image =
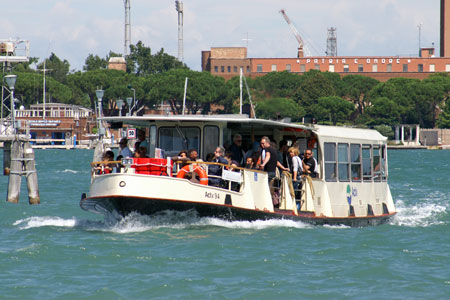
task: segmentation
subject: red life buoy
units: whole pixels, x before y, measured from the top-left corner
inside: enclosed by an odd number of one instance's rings
[[[202,167],[194,165],[192,171],[196,173],[200,178],[200,184],[204,185],[208,185],[208,177],[205,170]],[[192,166],[188,165],[180,169],[177,175],[177,178],[184,178],[186,174],[187,173],[191,172],[190,169],[190,167]]]

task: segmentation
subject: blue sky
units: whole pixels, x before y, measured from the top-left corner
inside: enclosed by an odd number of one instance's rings
[[[313,55],[324,55],[328,27],[337,27],[338,55],[347,56],[409,56],[418,54],[419,34],[418,24],[422,24],[420,45],[429,47],[434,42],[439,54],[440,0],[434,0],[287,0],[184,0],[184,62],[193,70],[201,70],[201,51],[224,46],[247,46],[245,39],[248,33],[248,57],[297,57],[297,41],[279,11],[282,7],[300,32],[307,46]],[[81,70],[85,59],[90,53],[104,57],[111,51],[122,53],[124,46],[124,0],[15,0],[9,5],[2,5],[2,17],[0,21],[0,39],[14,38],[18,37],[30,41],[31,55],[42,59],[54,52],[57,56],[70,62],[72,69]],[[140,40],[155,53],[162,48],[171,55],[178,57],[177,14],[173,0],[131,0],[131,41],[133,45]]]

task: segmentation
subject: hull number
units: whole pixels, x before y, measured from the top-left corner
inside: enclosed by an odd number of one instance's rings
[[[205,198],[214,199],[220,199],[220,195],[219,193],[205,192]]]

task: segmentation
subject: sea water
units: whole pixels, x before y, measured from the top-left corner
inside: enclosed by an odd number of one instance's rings
[[[89,150],[36,150],[36,157],[41,205],[29,206],[24,177],[19,205],[5,202],[8,178],[4,175],[0,177],[0,261],[0,298],[7,299],[450,299],[450,151],[406,150],[389,150],[389,184],[399,212],[389,224],[375,227],[351,228],[343,226],[314,226],[286,220],[247,222],[229,222],[211,218],[198,218],[193,212],[181,213],[169,212],[152,218],[133,214],[118,222],[81,210],[79,204],[81,193],[88,191],[90,183],[90,168],[93,152]]]

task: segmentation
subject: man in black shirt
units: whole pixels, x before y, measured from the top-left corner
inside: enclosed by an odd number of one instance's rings
[[[312,154],[312,150],[311,149],[307,149],[305,152],[305,156],[303,160],[303,168],[305,173],[313,178],[316,178],[316,167],[317,163]]]
[[[262,147],[261,156],[261,162],[260,169],[262,169],[268,173],[269,181],[274,177],[275,177],[276,168],[277,166],[281,168],[283,170],[288,170],[290,169],[284,167],[278,160],[278,157],[277,150],[272,147],[271,148],[270,139],[266,136],[261,139],[261,149]]]

